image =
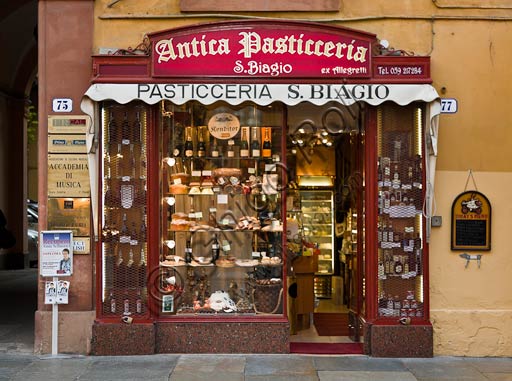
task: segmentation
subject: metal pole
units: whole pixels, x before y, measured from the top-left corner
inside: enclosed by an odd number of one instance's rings
[[[58,353],[58,308],[57,299],[56,297],[52,305],[52,356],[56,356]],[[58,277],[53,277],[53,281],[56,286],[58,283]]]

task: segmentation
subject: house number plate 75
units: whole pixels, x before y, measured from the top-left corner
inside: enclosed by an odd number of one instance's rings
[[[73,103],[72,99],[68,98],[54,98],[52,104],[53,112],[72,112],[73,108]]]

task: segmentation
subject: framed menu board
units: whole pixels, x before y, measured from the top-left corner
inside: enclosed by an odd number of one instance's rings
[[[464,250],[487,251],[491,250],[491,213],[492,211],[490,203],[486,196],[477,191],[465,191],[456,197],[452,205],[451,238],[451,250]]]

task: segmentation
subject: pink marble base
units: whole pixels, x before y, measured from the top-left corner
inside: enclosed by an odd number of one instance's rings
[[[258,323],[252,322],[243,323],[207,322],[185,323],[160,322],[156,324],[156,353],[289,353],[289,322]]]
[[[399,357],[428,358],[433,357],[433,329],[431,325],[428,324],[424,325],[369,325],[365,331],[365,352],[367,348],[366,344],[369,343],[368,349],[372,352],[368,355],[375,357]]]
[[[92,329],[91,354],[96,355],[146,355],[155,353],[155,328],[154,324],[135,324],[113,323],[101,323],[95,322]]]

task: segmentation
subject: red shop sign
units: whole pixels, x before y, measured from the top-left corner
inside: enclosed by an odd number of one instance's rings
[[[253,22],[221,23],[171,30],[150,35],[152,46],[152,68],[154,77],[237,77],[260,78],[371,78],[371,46],[375,36],[342,28],[333,28],[309,24],[277,22]]]

